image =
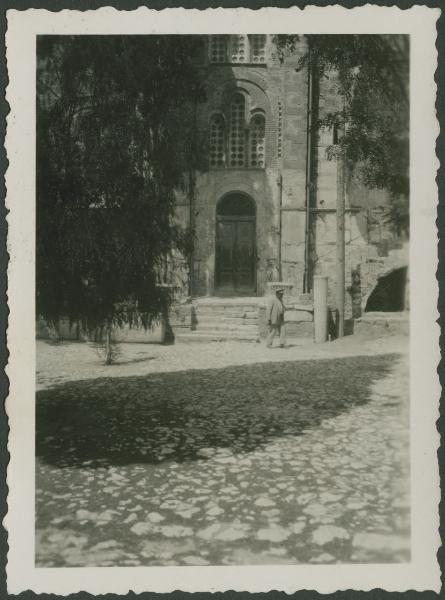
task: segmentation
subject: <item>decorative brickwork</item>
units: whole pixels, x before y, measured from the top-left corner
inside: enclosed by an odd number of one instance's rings
[[[250,128],[250,167],[265,167],[265,120],[263,115],[258,114],[252,118]]]
[[[277,123],[278,121],[277,130],[277,156],[280,160],[282,156],[282,149],[283,133],[282,129],[283,119],[283,113],[282,102],[280,99],[277,104]]]

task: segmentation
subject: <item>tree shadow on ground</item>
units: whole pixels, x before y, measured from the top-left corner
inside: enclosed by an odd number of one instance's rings
[[[211,454],[213,449],[227,449],[234,453],[250,452],[276,437],[301,435],[308,429],[315,429],[324,420],[370,401],[372,384],[389,372],[398,355],[387,354],[378,356],[358,356],[349,358],[266,363],[221,368],[159,373],[127,378],[103,378],[65,383],[49,390],[39,391],[36,396],[36,456],[43,462],[61,467],[76,466],[97,467],[101,466],[193,460]]]

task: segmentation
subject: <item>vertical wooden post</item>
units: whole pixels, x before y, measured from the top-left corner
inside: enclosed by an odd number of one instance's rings
[[[338,146],[337,161],[337,196],[336,219],[336,229],[337,233],[336,242],[336,326],[337,338],[344,337],[344,322],[345,300],[345,193],[344,170],[344,163],[340,148]]]
[[[327,341],[328,329],[328,311],[327,302],[328,280],[328,276],[314,276],[313,281],[314,305],[314,339],[315,343],[322,343]]]
[[[305,243],[303,287],[303,293],[308,293],[310,290],[310,276],[309,272],[310,254],[310,245],[309,241],[310,229],[311,188],[312,184],[312,169],[311,165],[312,155],[312,139],[313,133],[312,128],[313,106],[313,70],[311,62],[311,49],[309,45],[308,51],[309,53],[308,76],[308,80],[307,84],[308,90],[307,119],[306,140],[306,174],[305,197]]]

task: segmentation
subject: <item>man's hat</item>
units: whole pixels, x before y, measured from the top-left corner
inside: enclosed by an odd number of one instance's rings
[[[277,287],[275,291],[278,292],[284,292],[285,290],[285,288],[283,287]]]

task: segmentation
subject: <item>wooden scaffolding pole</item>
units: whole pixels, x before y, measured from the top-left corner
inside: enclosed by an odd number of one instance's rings
[[[336,219],[336,298],[336,328],[337,338],[344,337],[345,290],[345,189],[344,162],[340,145],[337,146],[337,196]]]

